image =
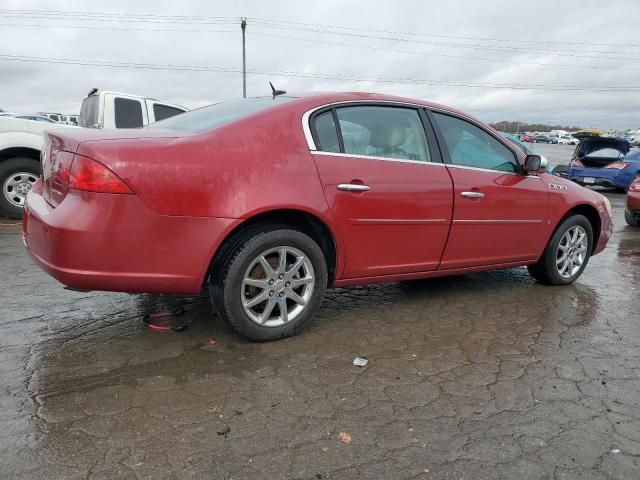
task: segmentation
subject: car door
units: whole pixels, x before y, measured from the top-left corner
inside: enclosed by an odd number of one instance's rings
[[[425,132],[426,115],[417,109],[398,106],[386,106],[361,104],[328,109],[311,116],[311,126],[315,143],[312,150],[329,207],[340,228],[345,245],[345,260],[343,278],[360,278],[436,270],[439,264],[449,230],[452,212],[452,180],[442,161],[430,125]]]
[[[454,209],[451,231],[439,269],[450,269],[489,265],[496,265],[536,260],[544,247],[548,231],[547,225],[548,211],[548,192],[540,178],[524,174],[514,151],[503,141],[474,122],[448,113],[432,111],[429,115],[437,135],[444,159],[454,183]]]

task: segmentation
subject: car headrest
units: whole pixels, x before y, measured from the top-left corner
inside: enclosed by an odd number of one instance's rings
[[[398,126],[394,127],[383,126],[381,125],[374,129],[371,133],[371,145],[376,148],[385,149],[393,149],[397,148],[405,142],[406,133],[404,128]]]

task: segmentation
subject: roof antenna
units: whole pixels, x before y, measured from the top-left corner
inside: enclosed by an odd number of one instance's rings
[[[287,93],[287,92],[283,90],[279,90],[275,89],[274,85],[270,82],[269,83],[270,87],[271,87],[273,98],[275,99],[276,96],[282,95]]]

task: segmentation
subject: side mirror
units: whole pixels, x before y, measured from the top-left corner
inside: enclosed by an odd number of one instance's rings
[[[537,174],[546,169],[548,165],[548,160],[544,157],[539,155],[533,154],[528,154],[525,159],[524,164],[524,170],[526,174]]]

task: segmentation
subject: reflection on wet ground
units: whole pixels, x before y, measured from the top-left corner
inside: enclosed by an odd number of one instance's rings
[[[17,227],[3,227],[0,233],[0,254],[5,281],[0,297],[2,307],[0,345],[0,478],[475,478],[640,478],[640,301],[638,297],[640,230],[622,227],[622,194],[609,194],[615,209],[616,231],[609,247],[592,261],[579,283],[566,287],[547,287],[534,283],[523,268],[460,277],[332,290],[315,321],[297,337],[269,344],[252,344],[238,337],[213,317],[205,299],[67,291],[35,267],[22,249]],[[153,332],[140,324],[143,313],[171,309],[183,305],[190,328],[180,333]],[[355,356],[367,356],[369,365],[362,369],[351,364]],[[353,438],[349,445],[338,440],[341,431]]]

